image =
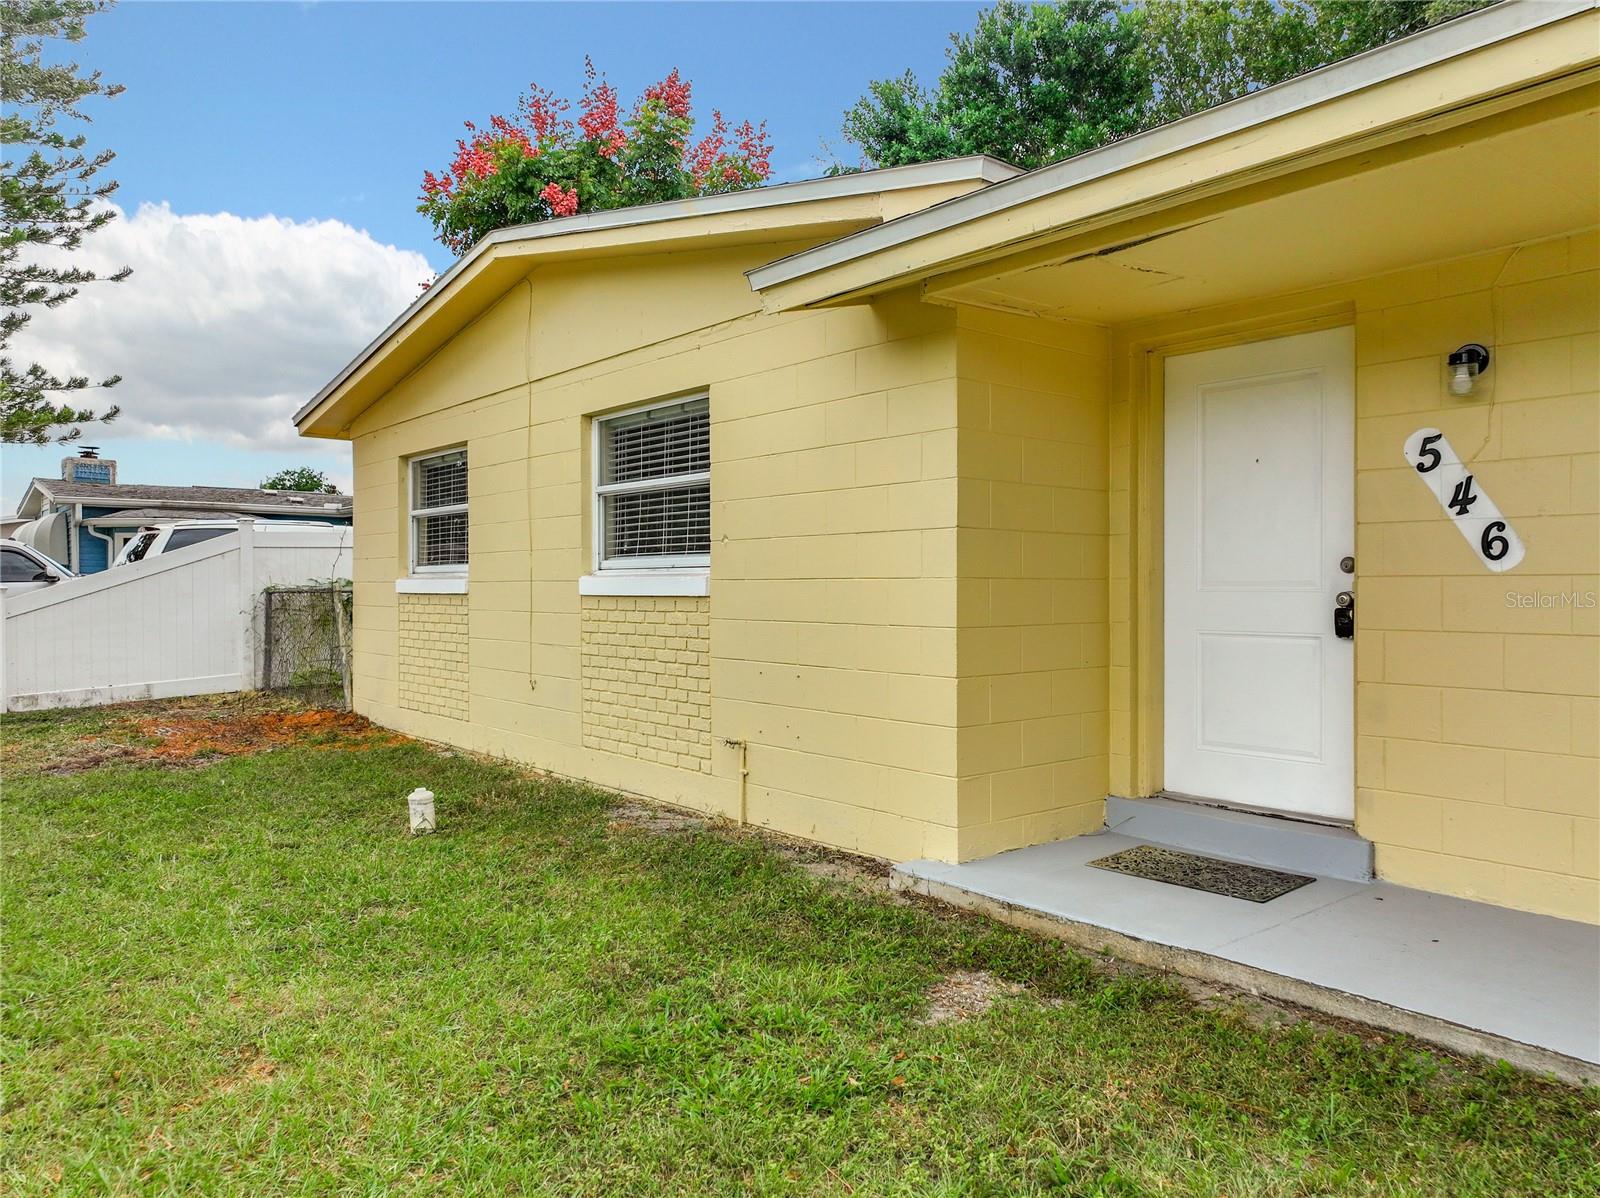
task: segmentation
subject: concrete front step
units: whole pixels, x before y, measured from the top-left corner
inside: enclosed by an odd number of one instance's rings
[[[1454,1051],[1498,1058],[1527,1069],[1590,1085],[1600,1084],[1600,937],[1593,926],[1376,882],[1341,881],[1326,876],[1268,903],[1253,903],[1094,868],[1088,862],[1144,842],[1104,831],[957,865],[925,860],[896,865],[890,884],[1124,959],[1227,985],[1432,1042]]]
[[[1308,822],[1280,816],[1212,806],[1196,801],[1164,797],[1131,799],[1114,797],[1107,799],[1106,830],[1134,839],[1203,855],[1214,856],[1312,876],[1364,882],[1373,878],[1373,844],[1348,827]]]

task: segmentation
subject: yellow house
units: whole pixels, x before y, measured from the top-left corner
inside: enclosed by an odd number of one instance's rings
[[[1590,2],[1504,4],[1137,137],[1025,175],[987,158],[931,163],[505,229],[481,241],[298,414],[301,432],[354,443],[356,504],[355,706],[393,728],[877,857],[958,862],[1093,831],[1107,821],[1186,803],[1329,831],[1391,882],[1594,923],[1600,916],[1600,15]]]

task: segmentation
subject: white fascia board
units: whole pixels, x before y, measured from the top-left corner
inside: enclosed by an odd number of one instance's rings
[[[1020,176],[787,257],[747,272],[752,289],[758,292],[1118,173],[1328,102],[1600,7],[1600,0],[1505,0],[1498,4],[1184,118]]]
[[[497,247],[538,241],[588,232],[621,229],[726,213],[752,211],[829,199],[882,193],[969,180],[992,184],[1021,175],[1021,169],[988,155],[974,155],[925,163],[864,171],[724,193],[575,215],[495,230],[481,239],[440,275],[416,300],[293,416],[297,425],[422,310],[438,300],[457,276]]]

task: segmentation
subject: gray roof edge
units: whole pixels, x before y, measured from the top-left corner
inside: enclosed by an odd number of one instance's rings
[[[85,525],[111,525],[121,523],[162,520],[170,520],[241,519],[250,514],[231,510],[208,510],[175,512],[169,509],[152,507],[148,508],[122,509],[110,515],[84,518]]]
[[[1600,0],[1507,0],[1169,123],[1056,163],[775,261],[747,272],[752,289],[757,292],[938,232],[1158,159],[1402,76],[1600,7]]]
[[[220,504],[230,507],[249,508],[274,512],[324,511],[350,509],[354,497],[341,493],[271,491],[257,488],[167,486],[160,484],[89,484],[45,477],[33,477],[27,491],[37,490],[54,502],[94,504],[107,501],[153,503],[183,508],[201,507],[213,510]],[[275,501],[251,496],[305,496],[304,503],[287,498]],[[211,492],[198,496],[195,491]]]

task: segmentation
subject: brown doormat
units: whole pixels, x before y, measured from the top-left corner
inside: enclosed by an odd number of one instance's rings
[[[1258,903],[1265,903],[1313,882],[1314,877],[1289,873],[1197,855],[1151,845],[1141,845],[1089,862],[1092,867]]]

